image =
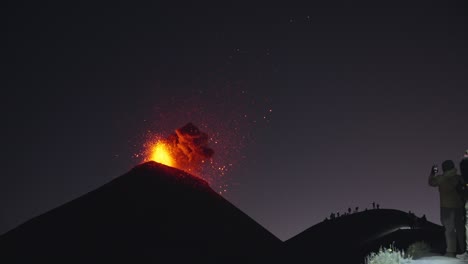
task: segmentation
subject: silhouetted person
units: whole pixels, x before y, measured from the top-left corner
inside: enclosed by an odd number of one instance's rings
[[[418,221],[417,217],[414,217],[414,216],[410,214],[409,217],[410,228],[413,229],[416,227],[417,227],[418,223]]]
[[[378,204],[376,204],[376,209],[379,209],[380,207],[380,205]]]
[[[467,149],[464,154],[461,161],[459,166],[462,179],[462,186],[461,191],[462,197],[464,201],[465,219],[464,217],[465,225],[465,252],[462,254],[455,256],[458,258],[464,260],[468,260],[468,149]]]
[[[359,207],[356,207],[355,210],[355,212],[358,212],[359,211]]]
[[[337,217],[340,217],[340,213],[338,211],[337,213]]]
[[[427,223],[427,219],[425,213],[421,218],[421,222],[425,224]]]
[[[351,208],[348,208],[348,213],[351,213]]]
[[[446,256],[455,257],[457,249],[457,244],[463,248],[464,240],[463,206],[462,198],[456,189],[458,184],[461,180],[461,176],[457,174],[457,170],[452,160],[447,160],[442,163],[443,174],[437,175],[437,166],[432,166],[428,181],[429,185],[434,187],[438,187],[440,202],[440,212],[441,222],[445,229],[446,251]]]
[[[413,213],[414,219],[414,227],[412,228],[422,228],[427,224],[427,220],[425,215],[423,215],[423,216],[419,218],[415,215]]]
[[[377,208],[376,207],[376,205],[374,201],[372,204],[373,209]]]

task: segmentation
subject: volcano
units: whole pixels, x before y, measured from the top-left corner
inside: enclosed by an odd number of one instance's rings
[[[174,168],[154,162],[147,162],[135,167],[130,171],[95,190],[26,222],[0,237],[0,263],[199,263],[240,263],[254,261],[258,263],[262,262],[262,258],[277,250],[281,245],[281,241],[209,187],[208,183],[202,179]]]

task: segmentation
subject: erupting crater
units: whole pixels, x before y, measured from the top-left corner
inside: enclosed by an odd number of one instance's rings
[[[208,143],[209,139],[207,134],[200,131],[193,123],[189,123],[184,126],[175,130],[176,131],[165,138],[159,138],[146,144],[147,148],[145,161],[153,161],[172,167],[180,169],[196,176],[200,176],[202,172],[204,165],[210,161],[214,153],[213,149],[208,147]]]

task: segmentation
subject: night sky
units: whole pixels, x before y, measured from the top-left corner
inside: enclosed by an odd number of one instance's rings
[[[4,82],[2,93],[2,170],[0,178],[0,235],[32,218],[82,195],[123,174],[142,161],[143,144],[156,135],[165,135],[191,121],[210,136],[216,164],[229,167],[224,175],[210,174],[212,187],[232,203],[282,240],[286,240],[324,219],[333,212],[344,212],[350,207],[371,208],[374,201],[384,208],[410,210],[440,225],[438,190],[427,185],[427,178],[432,165],[451,158],[458,163],[468,144],[468,6],[466,2],[396,1],[356,1],[317,3],[310,1],[300,5],[244,4],[237,2],[230,4],[172,3],[83,5],[78,2],[71,4],[17,3],[4,8],[6,20],[3,41],[7,47],[3,50]]]

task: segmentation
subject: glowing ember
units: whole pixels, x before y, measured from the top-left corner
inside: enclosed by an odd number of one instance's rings
[[[255,135],[251,128],[268,125],[273,117],[272,100],[264,95],[259,96],[245,88],[249,84],[230,80],[226,82],[216,83],[216,92],[208,92],[202,89],[195,89],[189,93],[160,102],[148,113],[152,118],[143,120],[145,123],[143,137],[137,140],[133,145],[136,149],[133,155],[139,162],[154,160],[185,171],[202,178],[207,181],[216,192],[223,194],[236,188],[239,184],[233,177],[234,169],[244,160],[248,158],[243,151],[248,144],[255,143]],[[190,120],[195,122],[204,133],[199,132],[193,125],[175,130],[180,124],[180,120]],[[207,145],[216,146],[216,156],[211,158],[212,151]],[[161,152],[169,154],[158,154],[158,143],[164,144]],[[163,161],[172,159],[172,163]],[[144,148],[140,150],[141,142]],[[192,152],[199,153],[194,156]]]
[[[198,176],[201,174],[203,167],[207,162],[206,161],[211,158],[214,153],[212,149],[208,147],[208,136],[191,123],[188,124],[178,129],[166,138],[157,140],[155,143],[149,145],[146,161],[152,160],[163,164],[183,170]]]

